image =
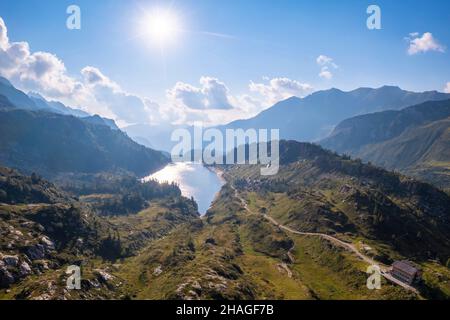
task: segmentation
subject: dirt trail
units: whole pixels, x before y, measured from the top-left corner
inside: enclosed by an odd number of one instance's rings
[[[363,254],[357,249],[355,245],[343,241],[333,236],[321,233],[303,232],[298,231],[286,226],[279,223],[272,217],[266,214],[257,213],[276,226],[290,233],[307,236],[315,236],[320,237],[327,240],[336,245],[342,247],[347,250],[353,253],[357,256],[362,260],[370,265],[375,265],[379,266],[381,271],[381,275],[390,281],[400,286],[417,294],[420,294],[415,288],[407,284],[402,282],[391,275],[389,271],[389,267],[382,264]],[[255,214],[248,206],[247,202],[240,195],[236,188],[230,183],[231,188],[234,190],[235,196],[239,200],[246,211],[250,213]],[[288,251],[289,258],[293,261],[293,255]],[[291,270],[286,265],[287,270]],[[290,272],[290,273],[292,277],[292,273]]]

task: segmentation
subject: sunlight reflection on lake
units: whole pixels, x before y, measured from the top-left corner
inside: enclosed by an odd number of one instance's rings
[[[178,184],[183,195],[187,197],[194,197],[199,207],[199,211],[202,215],[206,213],[216,195],[220,190],[224,183],[222,179],[214,172],[204,167],[203,165],[190,162],[180,162],[168,165],[159,171],[145,178],[144,181],[152,179],[162,182],[174,182]]]

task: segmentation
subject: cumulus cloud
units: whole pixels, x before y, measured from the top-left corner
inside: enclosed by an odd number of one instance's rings
[[[121,127],[132,124],[151,124],[156,123],[190,124],[200,121],[206,126],[226,123],[237,119],[248,118],[279,101],[294,96],[302,97],[311,92],[313,88],[308,84],[286,78],[263,79],[263,83],[250,82],[249,91],[238,95],[232,95],[225,83],[216,78],[209,76],[202,76],[197,85],[179,82],[166,92],[166,100],[159,104],[148,98],[128,92],[98,68],[91,66],[86,66],[77,74],[69,74],[62,60],[52,53],[46,52],[33,52],[27,42],[12,42],[8,37],[7,27],[0,16],[0,74],[10,80],[14,85],[23,90],[37,92],[48,99],[60,101],[72,107],[78,107],[88,112],[115,119]],[[322,58],[320,62],[330,66],[333,61]]]
[[[81,94],[82,84],[68,76],[64,63],[53,54],[45,52],[31,52],[28,43],[24,42],[10,42],[6,26],[4,21],[0,16],[0,73],[10,79],[14,82],[19,83],[28,90],[40,91],[47,95],[55,98],[71,96],[75,94]]]
[[[412,33],[406,38],[409,42],[408,55],[414,55],[420,53],[424,53],[430,51],[445,52],[445,48],[436,40],[430,32],[425,32],[420,38],[419,33],[415,32],[416,33]]]
[[[283,100],[293,96],[303,97],[308,94],[312,92],[313,88],[310,84],[304,83],[294,80],[287,78],[274,78],[265,83],[256,83],[251,80],[249,87],[250,91],[258,93],[265,98],[264,104],[271,105],[281,100]]]
[[[317,64],[321,65],[325,65],[333,62],[333,59],[327,56],[323,55],[319,55],[316,60]]]
[[[332,79],[333,75],[329,70],[327,67],[322,67],[320,73],[319,72],[319,77],[329,80],[330,79]]]
[[[7,33],[7,29],[5,24],[2,18],[0,16],[0,47],[2,50],[6,50],[8,46],[9,42],[8,36]]]
[[[449,93],[450,93],[450,82],[447,82],[445,88],[444,87],[444,92]]]
[[[107,77],[97,68],[91,66],[87,66],[81,70],[81,73],[83,77],[86,84],[91,85],[99,85],[111,87],[116,89],[119,86],[116,84]]]
[[[220,109],[225,110],[234,108],[231,102],[231,98],[227,86],[216,78],[204,76],[200,78],[200,87],[196,87],[186,83],[180,82],[176,83],[174,87],[167,91],[167,96],[170,101],[177,105],[186,107],[190,109],[204,110],[205,109]]]
[[[176,83],[171,89],[167,90],[167,97],[168,105],[164,108],[171,107],[179,117],[175,124],[191,124],[201,122],[205,126],[212,126],[227,123],[238,119],[249,118],[255,115],[269,105],[265,101],[265,97],[257,98],[248,93],[232,95],[226,84],[216,78],[209,76],[202,76],[199,81],[200,86],[195,86],[187,83],[181,82]]]
[[[192,124],[196,122],[202,122],[204,126],[209,126],[227,123],[239,119],[249,118],[280,101],[294,96],[303,97],[312,92],[313,89],[311,85],[287,78],[273,78],[263,77],[262,83],[258,83],[251,81],[248,88],[250,92],[246,92],[239,94],[232,94],[225,83],[216,78],[208,76],[202,76],[199,81],[200,85],[198,86],[183,82],[179,82],[166,92],[169,105],[174,106],[179,117],[177,123],[183,123]]]
[[[7,27],[4,21],[0,16],[0,74],[6,77],[21,89],[38,92],[47,98],[60,100],[67,104],[80,107],[86,111],[99,114],[103,116],[110,117],[123,124],[142,123],[165,120],[174,114],[173,112],[162,112],[159,105],[147,98],[126,92],[116,83],[103,74],[98,68],[87,66],[81,70],[81,77],[74,77],[69,75],[63,62],[56,55],[46,52],[32,52],[27,42],[11,42],[8,37]]]
[[[333,74],[331,70],[332,69],[337,69],[338,65],[334,62],[332,58],[325,55],[319,55],[316,60],[316,62],[321,68],[319,73],[319,77],[329,80],[333,78]]]
[[[105,105],[120,119],[128,123],[147,123],[158,120],[161,112],[158,104],[147,98],[143,98],[139,96],[125,92],[118,84],[107,77],[97,68],[91,66],[87,66],[81,70],[85,85],[89,88],[98,103]]]

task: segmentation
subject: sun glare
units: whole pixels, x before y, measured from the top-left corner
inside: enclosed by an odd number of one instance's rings
[[[154,10],[146,15],[142,24],[143,32],[144,34],[152,44],[155,44],[159,46],[164,47],[174,42],[180,32],[180,24],[179,19],[175,13],[168,10]]]

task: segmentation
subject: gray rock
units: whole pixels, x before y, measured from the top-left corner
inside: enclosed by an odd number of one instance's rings
[[[44,246],[40,244],[35,244],[37,245],[32,246],[27,249],[26,255],[32,260],[40,260],[44,258],[46,253],[45,251],[45,247]]]
[[[76,247],[81,248],[83,247],[84,241],[82,238],[78,238],[76,241]]]
[[[160,264],[159,266],[155,268],[153,274],[154,276],[158,276],[163,272],[162,267]]]
[[[99,288],[101,286],[100,282],[96,279],[91,280],[87,279],[83,279],[82,278],[81,283],[82,288],[88,290],[92,288]]]
[[[45,260],[40,260],[34,263],[33,262],[33,267],[39,271],[42,272],[49,269],[48,262]]]
[[[5,254],[2,258],[2,260],[6,266],[15,267],[18,265],[19,261],[19,260],[18,256],[6,255]]]
[[[19,238],[22,237],[23,237],[23,233],[19,230],[14,230],[13,234],[19,237]]]
[[[32,269],[31,268],[27,262],[23,262],[20,264],[19,271],[21,276],[26,276],[32,273]]]
[[[41,238],[41,242],[47,250],[55,250],[55,246],[54,242],[49,239],[48,237],[44,236]]]
[[[102,270],[98,269],[97,269],[93,271],[97,276],[100,281],[104,283],[108,282],[109,280],[113,279],[113,276],[106,272]]]
[[[30,221],[24,221],[26,222],[22,222],[21,225],[20,223],[21,227],[28,228],[32,228],[35,224],[34,222]]]
[[[4,267],[0,268],[0,288],[5,288],[9,287],[9,285],[13,284],[16,280],[12,274]]]

